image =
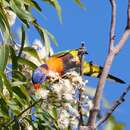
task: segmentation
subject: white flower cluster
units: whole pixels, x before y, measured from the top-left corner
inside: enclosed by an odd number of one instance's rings
[[[42,106],[44,109],[48,110],[49,113],[51,113],[53,107],[55,106],[57,109],[58,117],[58,121],[57,121],[60,128],[60,129],[64,129],[68,127],[77,128],[79,123],[80,116],[78,108],[78,105],[82,106],[81,107],[82,115],[84,120],[86,120],[88,118],[89,112],[92,107],[92,99],[91,101],[86,93],[86,81],[83,81],[82,77],[76,72],[74,71],[69,71],[71,72],[67,72],[66,74],[59,78],[60,77],[56,74],[52,74],[52,81],[47,89],[43,89],[38,91],[36,94],[38,98],[42,98],[45,99]],[[79,93],[80,93],[80,100],[79,97]]]

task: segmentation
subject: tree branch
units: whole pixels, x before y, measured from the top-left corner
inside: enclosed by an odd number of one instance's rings
[[[93,108],[90,113],[90,118],[89,116],[88,124],[86,125],[93,126],[94,126],[96,122],[96,118],[100,107],[100,102],[102,95],[106,79],[111,66],[113,60],[115,55],[113,54],[115,53],[109,53],[106,59],[103,71],[101,75],[101,78],[99,80],[95,95],[93,103],[94,104]]]
[[[119,52],[124,45],[130,34],[129,28],[130,18],[130,0],[129,0],[128,9],[128,16],[127,21],[128,19],[127,25],[125,31],[120,40],[118,44],[114,47],[113,48],[114,43],[114,39],[113,39],[115,27],[115,20],[114,16],[115,18],[116,7],[115,9],[116,5],[115,0],[110,0],[112,8],[112,18],[110,32],[110,36],[109,49],[109,53],[107,57],[105,62],[103,71],[99,80],[96,91],[93,103],[94,103],[92,110],[91,110],[87,125],[88,129],[90,127],[94,128],[90,130],[95,130],[96,128],[96,120],[98,112],[100,108],[100,103],[101,99],[105,84],[107,76],[113,61],[116,54],[119,53]]]
[[[116,51],[114,52],[115,54],[119,53],[119,52],[122,48],[126,42],[130,34],[130,29],[126,29],[121,38],[119,42],[115,47],[113,51]]]
[[[14,118],[6,123],[5,123],[4,127],[6,127],[6,128],[10,125],[18,118],[21,116],[27,111],[40,102],[44,100],[43,99],[39,99],[39,100],[35,102],[31,105],[25,109],[19,114],[16,116],[14,117],[16,118]]]
[[[125,31],[122,36],[118,44],[115,46],[113,51],[116,51],[113,53],[117,54],[122,48],[126,42],[130,34],[130,0],[128,0],[128,4],[127,17],[127,25]],[[114,1],[116,0],[112,0],[110,1]],[[110,44],[111,46],[111,41]],[[115,18],[111,18],[113,19]],[[114,29],[110,29],[112,30]],[[113,10],[114,10],[114,9],[113,8]],[[114,14],[114,13],[113,12],[113,14]],[[115,20],[113,20],[113,21],[114,21]],[[111,32],[112,32],[113,31],[111,31]],[[111,35],[112,37],[112,34]],[[114,34],[113,33],[113,35],[114,35]]]
[[[96,127],[96,128],[103,124],[106,120],[107,121],[108,118],[110,117],[117,107],[125,101],[125,99],[124,99],[128,92],[129,90],[130,92],[130,83],[123,92],[121,96],[115,101],[109,111],[97,122]]]
[[[113,50],[114,45],[115,31],[116,15],[116,4],[115,0],[110,0],[111,5],[112,9],[111,23],[110,32],[110,40],[109,53],[112,48]]]

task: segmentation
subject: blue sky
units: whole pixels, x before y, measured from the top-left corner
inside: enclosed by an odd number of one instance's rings
[[[63,20],[61,25],[53,7],[50,6],[46,4],[42,3],[43,9],[43,17],[39,16],[38,14],[34,13],[34,15],[38,17],[38,22],[43,26],[49,30],[52,34],[54,34],[59,44],[59,47],[57,48],[52,45],[54,47],[54,51],[56,52],[58,51],[62,51],[68,49],[72,49],[80,47],[80,43],[85,40],[86,44],[85,45],[88,51],[89,55],[86,56],[86,59],[92,61],[97,64],[102,65],[104,64],[104,61],[108,51],[109,36],[109,32],[111,16],[111,7],[109,1],[110,0],[89,0],[83,1],[85,5],[86,9],[87,10],[82,10],[81,8],[74,4],[72,0],[62,0],[64,1],[59,1],[62,7],[62,12]],[[126,44],[121,51],[116,57],[111,68],[110,73],[113,74],[126,81],[127,83],[126,85],[118,84],[111,82],[107,81],[106,84],[104,93],[104,97],[108,98],[111,104],[113,100],[114,100],[119,96],[130,81],[130,76],[129,78],[130,73],[129,62],[130,48],[129,44],[130,40],[129,38]],[[127,0],[118,0],[117,3],[117,12],[116,31],[115,36],[115,38],[117,44],[125,28],[126,23],[127,9]],[[128,95],[127,94],[126,100],[114,113],[115,116],[116,114],[116,119],[126,124],[126,128],[123,130],[127,130],[130,129],[130,122],[129,124],[130,118],[129,114],[130,110],[130,101],[129,103],[130,95],[130,91]],[[29,39],[31,42],[35,39],[39,37],[34,30],[30,30],[32,31],[29,31]],[[88,77],[89,81],[89,86],[97,86],[97,81],[99,80]]]

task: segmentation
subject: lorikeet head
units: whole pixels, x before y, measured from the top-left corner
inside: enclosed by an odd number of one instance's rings
[[[45,64],[43,64],[36,69],[34,71],[32,75],[32,82],[34,86],[34,89],[39,90],[41,86],[42,83],[47,80],[47,78],[48,66]]]

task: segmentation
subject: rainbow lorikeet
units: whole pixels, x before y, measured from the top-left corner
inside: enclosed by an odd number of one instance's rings
[[[81,64],[81,58],[83,54],[87,53],[84,48],[80,47],[82,48],[71,50],[65,51],[51,56],[46,60],[45,64],[43,64],[34,70],[33,74],[32,75],[32,81],[35,89],[37,90],[39,89],[41,84],[45,82],[48,78],[48,74],[50,71],[58,73],[61,76],[67,72],[67,71],[74,70],[78,72],[80,72]],[[103,68],[99,66],[87,61],[83,61],[82,64],[82,73],[85,75],[92,76],[90,77],[95,77],[99,78],[101,74]],[[112,80],[119,83],[125,83],[124,81],[114,76],[109,74],[107,78],[107,79]]]

